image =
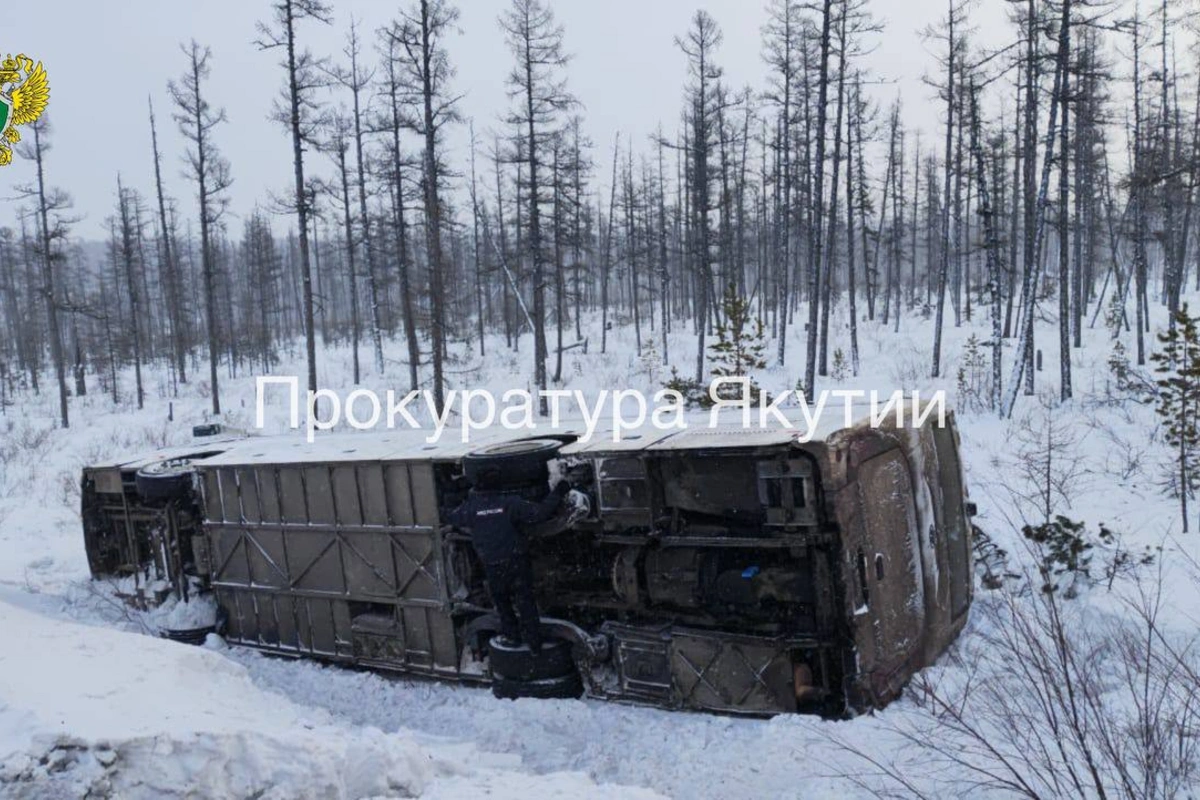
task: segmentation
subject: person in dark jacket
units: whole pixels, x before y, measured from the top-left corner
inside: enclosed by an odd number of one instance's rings
[[[524,643],[536,654],[541,648],[540,618],[534,594],[528,542],[524,527],[551,518],[570,489],[566,481],[560,481],[541,503],[530,502],[515,494],[498,490],[502,476],[497,468],[489,467],[480,474],[469,492],[468,499],[448,514],[447,521],[456,527],[469,530],[473,545],[484,566],[492,602],[500,618],[502,636],[514,643]]]

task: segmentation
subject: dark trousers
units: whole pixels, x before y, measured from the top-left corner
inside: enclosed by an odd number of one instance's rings
[[[540,626],[540,617],[533,591],[532,572],[528,555],[514,554],[511,558],[498,562],[484,564],[491,598],[501,622],[501,634],[510,640],[526,643],[532,650],[539,651],[542,641]]]

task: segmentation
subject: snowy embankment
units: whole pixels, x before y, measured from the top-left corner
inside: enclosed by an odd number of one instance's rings
[[[245,668],[216,651],[119,631],[58,621],[0,600],[0,630],[4,630],[4,647],[0,651],[0,776],[7,796],[348,798],[379,797],[459,797],[465,795],[579,797],[656,797],[651,791],[599,786],[578,772],[534,776],[520,770],[519,758],[482,752],[470,745],[421,742],[413,734],[344,723],[325,711],[302,706],[257,685]]]
[[[637,797],[634,786],[673,797],[863,796],[888,783],[878,774],[882,764],[930,795],[957,796],[969,775],[951,765],[933,764],[911,739],[932,720],[919,698],[907,698],[878,713],[839,724],[803,717],[745,720],[580,701],[496,701],[488,691],[270,658],[237,648],[194,648],[154,638],[157,624],[191,610],[136,611],[116,600],[113,586],[89,580],[80,527],[78,478],[82,465],[124,453],[189,442],[191,425],[206,419],[207,385],[190,383],[172,400],[162,377],[150,380],[145,411],[127,402],[132,379],[126,376],[118,406],[93,382],[89,396],[72,399],[72,429],[57,430],[48,398],[21,394],[0,421],[0,796],[71,797],[91,787],[119,797],[225,796],[506,796]],[[1076,399],[1065,406],[1022,397],[1014,421],[1001,421],[958,392],[968,336],[986,339],[986,322],[948,329],[942,379],[929,379],[931,324],[906,316],[898,333],[864,324],[860,375],[829,379],[818,388],[947,391],[958,416],[970,489],[982,512],[977,521],[1008,554],[1012,572],[1029,572],[1036,559],[1020,535],[1021,524],[1040,521],[1038,443],[1054,441],[1053,509],[1088,524],[1108,523],[1128,552],[1164,548],[1151,573],[1162,570],[1161,625],[1189,636],[1200,627],[1199,535],[1180,535],[1178,505],[1164,492],[1170,454],[1156,434],[1154,410],[1112,393],[1107,331],[1092,329],[1074,358]],[[612,332],[608,354],[568,352],[559,388],[592,392],[602,388],[658,389],[669,377],[657,350],[636,356],[630,329]],[[446,370],[458,388],[529,389],[530,341],[515,355],[492,337],[486,359],[461,350]],[[945,687],[981,679],[974,671],[995,625],[983,613],[995,594],[982,590],[960,645],[930,674]],[[1072,614],[1123,620],[1139,587],[1127,570],[1072,600]],[[254,375],[225,377],[222,394],[225,424],[249,429],[254,419]],[[793,388],[804,347],[798,329],[789,343],[789,368],[772,367],[755,377],[769,392]],[[351,389],[346,351],[332,348],[321,355],[321,381],[344,394]],[[1048,371],[1037,375],[1040,392],[1056,396],[1056,337],[1048,327],[1039,335]],[[407,368],[390,360],[386,375],[366,375],[362,385],[378,390],[405,389]],[[672,361],[691,364],[695,341],[681,330],[671,336]],[[268,422],[278,432],[288,415],[279,396]],[[276,374],[303,374],[296,348]],[[843,323],[834,327],[835,346],[848,351]],[[1100,573],[1109,551],[1097,551],[1095,572]]]

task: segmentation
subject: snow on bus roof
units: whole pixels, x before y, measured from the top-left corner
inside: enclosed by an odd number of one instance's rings
[[[750,426],[743,426],[740,410],[725,411],[713,425],[708,412],[694,412],[684,417],[686,427],[663,429],[649,425],[622,431],[620,440],[614,440],[612,425],[598,426],[590,439],[567,445],[560,451],[560,455],[575,455],[608,453],[659,452],[674,450],[697,450],[715,448],[751,448],[777,446],[801,441],[801,434],[807,433],[807,425],[795,409],[789,411],[781,410],[792,428],[776,420],[766,425],[758,425],[758,412],[753,410]],[[821,441],[839,430],[864,423],[868,416],[855,407],[848,426],[841,408],[821,415],[808,441]]]
[[[664,430],[650,426],[645,426],[642,428],[623,431],[620,440],[614,440],[611,427],[598,428],[588,440],[581,440],[565,445],[559,452],[560,456],[581,455],[589,453],[639,452],[658,442],[673,436],[677,430]]]
[[[431,459],[442,460],[456,460],[477,447],[518,438],[528,438],[509,431],[475,431],[469,443],[463,443],[455,430],[447,429],[437,441],[429,441],[433,430],[404,430],[322,433],[311,443],[301,434],[246,438],[220,453],[196,463],[205,466],[237,466],[251,464],[282,464],[372,461],[401,461]]]
[[[717,448],[734,448],[765,447],[788,444],[796,440],[799,431],[781,427],[743,427],[739,425],[722,425],[714,427],[694,427],[680,431],[668,438],[645,448],[649,451],[656,452],[670,450],[687,450]]]
[[[309,443],[303,434],[291,434],[248,438],[219,454],[198,463],[207,466],[230,466],[252,464],[390,460],[399,452],[411,449],[411,444],[403,433],[389,432],[385,433],[339,433],[322,435],[315,442]]]
[[[614,421],[608,418],[594,425],[586,440],[587,426],[583,419],[560,419],[555,427],[545,424],[529,428],[510,429],[501,427],[471,430],[469,440],[463,441],[459,426],[448,425],[438,437],[433,429],[400,429],[354,432],[319,432],[312,443],[301,432],[279,435],[197,440],[189,446],[169,448],[108,461],[92,468],[136,468],[155,461],[190,456],[199,466],[240,466],[254,464],[284,464],[430,460],[455,462],[476,449],[506,442],[539,438],[557,438],[567,442],[559,453],[564,456],[732,448],[754,448],[823,441],[841,429],[866,425],[870,416],[865,407],[855,404],[848,418],[843,407],[827,408],[818,418],[815,428],[809,435],[806,421],[797,408],[779,409],[792,427],[773,417],[761,426],[757,409],[752,410],[749,426],[743,426],[742,413],[736,409],[724,410],[714,425],[709,412],[693,411],[683,417],[686,427],[659,427],[650,422],[634,427],[622,427],[618,439]],[[203,453],[212,453],[200,459],[193,456]]]
[[[143,451],[135,453],[127,452],[90,465],[89,469],[135,469],[160,461],[194,456],[200,454],[221,451],[240,444],[245,440],[240,437],[227,437],[207,439],[196,439],[192,444],[160,448],[149,452]]]

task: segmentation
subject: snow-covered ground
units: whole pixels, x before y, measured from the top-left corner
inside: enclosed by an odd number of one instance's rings
[[[164,618],[190,619],[195,609],[133,610],[114,598],[114,587],[89,581],[80,525],[78,480],[81,466],[122,453],[188,442],[192,424],[205,420],[207,386],[197,381],[169,399],[164,376],[151,375],[145,411],[111,402],[92,377],[89,396],[72,399],[72,428],[57,430],[49,397],[19,396],[0,420],[0,796],[33,797],[249,797],[819,797],[864,795],[885,784],[876,767],[888,764],[930,795],[957,796],[955,771],[930,768],[905,734],[928,720],[928,710],[909,697],[878,713],[839,723],[797,716],[749,720],[577,701],[497,701],[485,690],[270,658],[212,641],[202,649],[160,640],[152,634]],[[872,322],[861,326],[861,375],[822,382],[818,388],[947,390],[959,420],[970,490],[981,512],[978,520],[1019,572],[1033,564],[1019,527],[1040,520],[1035,477],[1026,474],[1038,441],[1055,440],[1053,511],[1119,532],[1124,550],[1163,549],[1152,570],[1163,572],[1162,626],[1184,636],[1200,628],[1200,534],[1181,535],[1178,504],[1166,494],[1169,458],[1151,407],[1114,395],[1109,334],[1098,324],[1074,358],[1076,399],[1057,407],[1057,333],[1048,326],[1038,334],[1046,370],[1036,376],[1044,399],[1021,397],[1014,421],[1002,421],[957,392],[967,338],[989,336],[986,321],[947,330],[942,380],[930,380],[931,323],[906,315],[898,335]],[[608,353],[569,351],[564,360],[562,389],[658,389],[669,376],[654,348],[637,357],[631,328],[612,331]],[[530,338],[515,355],[493,336],[486,359],[463,351],[447,371],[457,386],[492,389],[530,388]],[[1132,574],[1123,574],[1070,602],[1092,614],[1120,616],[1135,587]],[[250,428],[254,418],[254,375],[228,376],[223,367],[225,423]],[[957,648],[933,672],[950,683],[961,678],[985,623],[976,612]],[[793,388],[804,349],[798,329],[789,342],[789,367],[766,369],[756,378],[769,392]],[[379,391],[407,388],[402,341],[391,345],[387,375],[365,375],[364,385]],[[349,392],[348,352],[329,348],[319,357],[323,384]],[[671,336],[672,358],[686,374],[694,358],[694,340],[681,329]],[[277,374],[303,374],[298,347]],[[835,347],[849,353],[844,322],[834,326]],[[287,419],[284,408],[268,417],[276,429]],[[1093,556],[1098,573],[1109,551]],[[980,588],[976,608],[992,601]]]
[[[4,602],[0,606],[6,648],[0,658],[0,735],[10,753],[2,770],[7,790],[17,795],[81,796],[208,797],[458,797],[466,785],[479,794],[520,797],[524,791],[551,796],[627,797],[625,790],[597,786],[584,775],[556,772],[535,776],[521,770],[519,759],[456,742],[436,740],[392,727],[387,734],[372,724],[355,723],[259,686],[251,671],[216,650],[183,646],[160,639],[62,621]],[[655,797],[651,791],[636,791],[632,797]]]

